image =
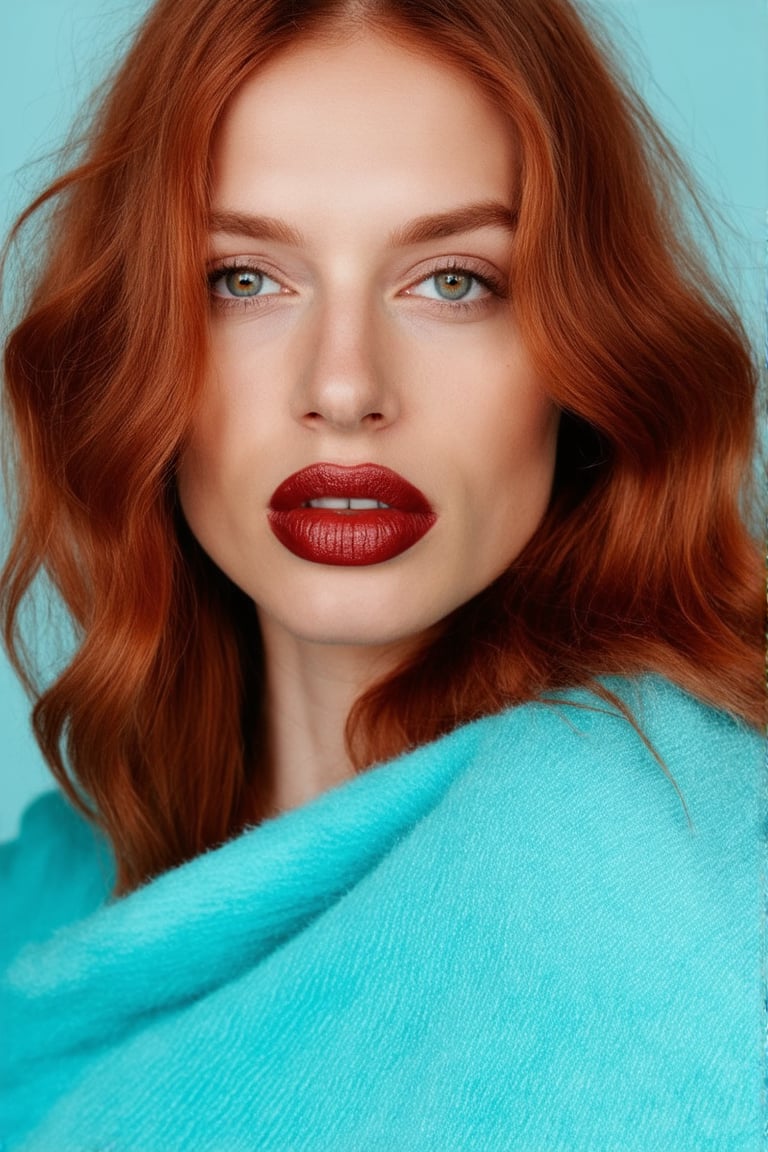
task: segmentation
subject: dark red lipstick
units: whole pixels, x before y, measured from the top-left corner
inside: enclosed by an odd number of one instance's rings
[[[401,554],[422,538],[438,518],[424,494],[391,469],[370,462],[350,467],[318,462],[295,473],[281,483],[272,495],[268,515],[270,527],[279,541],[296,556],[317,563],[341,566],[359,566],[380,563]],[[329,508],[311,506],[311,502],[324,500],[376,502],[378,506]]]

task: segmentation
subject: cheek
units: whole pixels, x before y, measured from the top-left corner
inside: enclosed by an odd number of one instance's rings
[[[543,387],[519,339],[512,343],[512,354],[498,360],[504,365],[490,376],[484,408],[485,429],[483,434],[489,447],[489,459],[494,460],[501,472],[513,476],[529,472],[531,480],[546,484],[548,495],[553,473],[559,415],[558,409]]]
[[[219,484],[218,474],[220,461],[225,458],[228,438],[227,423],[222,407],[217,401],[216,391],[206,381],[177,470],[177,486],[182,509],[190,525],[196,512],[205,507],[206,498]]]
[[[179,491],[183,501],[194,501],[220,499],[228,492],[235,496],[243,478],[264,455],[265,431],[274,425],[278,413],[269,407],[273,400],[268,391],[250,368],[252,357],[233,354],[217,356],[202,389],[178,471]]]
[[[460,459],[472,486],[482,490],[485,496],[503,502],[506,495],[518,504],[530,503],[536,508],[547,501],[553,478],[559,417],[559,410],[542,386],[518,343],[511,356],[508,344],[497,348],[496,355],[477,358],[464,379],[453,371],[454,390],[443,407],[444,416],[451,410],[454,422],[453,436]]]
[[[247,446],[242,430],[249,425],[244,414],[238,414],[237,409],[216,380],[208,380],[194,418],[186,446],[181,455],[176,476],[180,505],[189,526],[202,545],[207,548],[216,534],[229,523],[238,506],[242,506],[242,482],[237,479],[245,472],[243,457]]]
[[[520,481],[528,478],[531,488],[531,498],[534,504],[548,501],[554,474],[559,418],[559,410],[546,395],[537,388],[529,394],[518,397],[514,419],[510,420],[507,436],[500,441],[497,456],[499,466],[507,475]]]
[[[285,378],[285,343],[266,339],[262,329],[271,327],[262,321],[256,324],[247,316],[214,318],[211,333],[207,376],[204,382],[193,424],[193,440],[207,456],[242,450],[240,444],[259,439],[265,429],[279,420],[281,397],[276,382]]]
[[[528,542],[544,516],[550,499],[554,474],[560,412],[531,373],[527,372],[501,376],[485,394],[485,403],[478,402],[466,416],[462,439],[462,458],[464,463],[467,529],[472,551],[479,565],[498,573],[511,563]]]
[[[197,443],[191,443],[181,455],[176,474],[177,492],[182,513],[192,533],[204,549],[210,553],[216,530],[222,519],[221,506],[212,496],[217,480],[208,455]]]

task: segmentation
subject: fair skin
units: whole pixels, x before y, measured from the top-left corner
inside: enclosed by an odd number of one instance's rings
[[[507,124],[468,77],[451,67],[368,32],[341,43],[300,42],[249,79],[229,102],[214,144],[211,248],[211,352],[207,383],[178,475],[181,504],[192,531],[215,562],[255,603],[264,639],[269,739],[275,811],[296,806],[352,775],[342,736],[350,705],[366,686],[393,667],[433,626],[500,576],[528,541],[547,507],[554,466],[557,414],[527,359],[506,294],[514,227],[503,209],[514,202],[516,153]],[[347,466],[374,462],[396,471],[427,497],[438,518],[424,537],[391,560],[353,567],[313,562],[291,553],[270,529],[267,516],[271,495],[284,478],[318,461]],[[486,209],[415,234],[412,222],[478,205]],[[283,231],[264,228],[264,216],[283,221]]]

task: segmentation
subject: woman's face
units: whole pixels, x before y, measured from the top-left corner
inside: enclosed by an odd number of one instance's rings
[[[346,645],[384,645],[416,637],[490,584],[515,559],[538,525],[548,503],[554,467],[557,415],[528,361],[506,293],[513,241],[508,206],[515,202],[516,151],[504,119],[462,72],[369,33],[342,44],[303,42],[246,81],[227,107],[215,141],[210,249],[211,347],[205,389],[178,475],[182,507],[191,529],[213,560],[256,603],[262,624],[304,641]],[[376,503],[374,508],[345,507],[348,498]]]

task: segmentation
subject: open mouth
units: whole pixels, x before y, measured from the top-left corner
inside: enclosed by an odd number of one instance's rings
[[[294,473],[281,483],[272,495],[268,513],[269,526],[279,541],[296,556],[315,563],[346,566],[370,565],[391,559],[410,548],[429,531],[438,518],[424,494],[397,473],[383,466],[369,463],[352,466],[342,466],[320,462]]]
[[[325,496],[306,502],[303,507],[320,508],[337,511],[354,511],[369,510],[377,508],[389,508],[390,505],[371,499],[361,498],[350,498],[330,496]]]

